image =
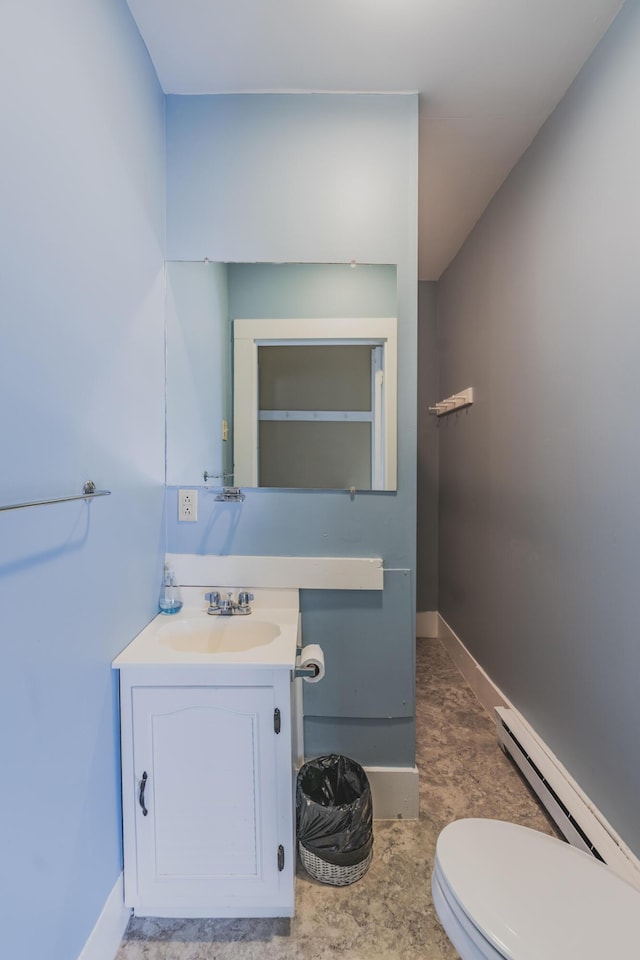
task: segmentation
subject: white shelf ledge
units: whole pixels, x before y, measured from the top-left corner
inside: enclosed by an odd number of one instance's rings
[[[183,586],[249,587],[348,590],[383,590],[383,563],[381,558],[345,558],[262,556],[221,556],[182,554],[167,554],[167,560],[175,573],[177,582]]]

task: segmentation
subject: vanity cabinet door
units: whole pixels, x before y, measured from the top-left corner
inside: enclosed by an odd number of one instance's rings
[[[291,836],[280,836],[278,809],[279,736],[274,721],[275,699],[273,686],[141,687],[132,688],[133,759],[135,782],[135,843],[137,867],[135,912],[139,915],[198,917],[276,915],[287,881],[282,867],[285,856],[289,875],[293,869]]]

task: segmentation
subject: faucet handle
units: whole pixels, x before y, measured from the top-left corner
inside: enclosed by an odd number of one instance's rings
[[[220,593],[217,591],[212,591],[205,594],[205,600],[209,602],[210,607],[217,608],[219,604],[220,600]]]
[[[247,591],[240,591],[238,597],[238,603],[240,607],[248,607],[250,602],[254,600],[254,594]]]

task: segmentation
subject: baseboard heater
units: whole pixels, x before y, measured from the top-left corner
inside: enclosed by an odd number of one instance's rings
[[[503,750],[510,755],[567,841],[605,863],[635,886],[640,886],[640,873],[637,862],[629,850],[625,852],[621,841],[614,833],[593,811],[583,794],[576,789],[567,773],[545,744],[537,738],[515,710],[503,707],[496,707],[496,727],[498,740]]]

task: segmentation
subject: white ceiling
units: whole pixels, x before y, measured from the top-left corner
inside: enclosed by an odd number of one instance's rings
[[[494,193],[534,137],[622,6],[623,0],[322,0],[313,4],[310,0],[127,0],[166,93],[183,94],[267,92],[420,92],[419,278],[437,279],[460,247]]]

